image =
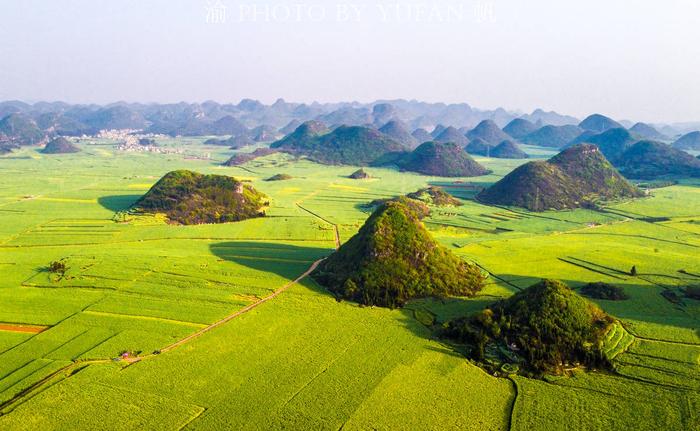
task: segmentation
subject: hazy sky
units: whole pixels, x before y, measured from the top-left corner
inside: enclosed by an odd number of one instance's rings
[[[370,101],[382,98],[402,98],[449,102],[466,102],[483,109],[499,107],[527,111],[540,107],[578,116],[599,112],[621,119],[649,121],[700,121],[700,2],[692,0],[584,0],[576,1],[548,0],[424,0],[356,1],[254,0],[130,1],[0,0],[0,99],[51,100],[106,103],[119,100],[149,102],[205,101],[235,102],[248,96],[269,103],[280,97],[290,101]]]

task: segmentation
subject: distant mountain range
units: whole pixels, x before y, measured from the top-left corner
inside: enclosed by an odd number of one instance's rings
[[[211,101],[200,103],[149,104],[119,102],[107,105],[74,105],[61,102],[42,102],[30,104],[19,101],[0,102],[0,120],[12,114],[19,117],[12,121],[31,121],[41,131],[50,136],[59,135],[72,136],[95,133],[101,130],[116,129],[135,129],[171,135],[204,135],[239,134],[260,126],[268,126],[283,134],[288,134],[305,121],[318,120],[331,127],[340,125],[381,127],[392,120],[399,120],[408,131],[420,128],[431,130],[438,124],[460,128],[472,129],[484,120],[489,120],[500,127],[521,116],[517,113],[500,108],[493,110],[478,110],[465,103],[458,104],[431,103],[403,100],[382,100],[370,103],[347,102],[339,103],[290,103],[280,99],[269,106],[255,100],[245,99],[236,104],[222,104]],[[540,125],[553,124],[576,124],[576,118],[536,109],[532,114],[524,115],[529,120]]]
[[[222,104],[211,101],[199,103],[151,104],[119,102],[107,105],[73,105],[61,102],[42,102],[31,104],[18,101],[0,102],[0,152],[6,153],[21,145],[39,145],[59,136],[93,135],[102,130],[119,129],[132,129],[141,133],[163,134],[173,136],[220,136],[218,144],[239,147],[255,142],[277,142],[281,149],[294,148],[293,140],[308,140],[301,125],[306,125],[312,135],[324,135],[339,129],[344,132],[364,130],[365,137],[350,137],[346,143],[373,137],[392,148],[398,143],[402,151],[412,150],[424,142],[453,143],[465,148],[469,153],[490,156],[494,148],[505,141],[511,141],[514,146],[503,147],[495,154],[514,158],[519,143],[559,149],[582,143],[595,143],[613,163],[631,145],[640,140],[651,140],[668,143],[678,150],[700,151],[700,123],[685,123],[674,125],[658,125],[615,120],[597,112],[580,121],[574,117],[537,109],[530,114],[521,114],[500,108],[493,110],[479,110],[467,104],[426,103],[413,100],[381,100],[370,103],[347,102],[339,103],[290,103],[280,99],[270,106],[249,98],[235,104]],[[370,145],[374,152],[364,158],[365,163],[373,155],[383,152]],[[356,156],[343,157],[349,161]]]

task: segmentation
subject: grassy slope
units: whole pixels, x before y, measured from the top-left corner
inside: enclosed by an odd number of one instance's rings
[[[654,198],[622,204],[605,214],[583,210],[532,214],[468,203],[462,207],[438,209],[426,223],[435,239],[498,275],[477,298],[417,302],[401,311],[361,308],[348,303],[338,303],[308,280],[267,304],[183,347],[119,371],[119,365],[94,365],[37,395],[0,420],[2,429],[54,428],[59,417],[76,427],[145,425],[149,428],[175,429],[191,420],[191,428],[212,429],[226,425],[251,428],[307,427],[328,428],[444,428],[507,429],[514,386],[508,380],[492,378],[433,341],[413,317],[414,309],[431,310],[440,320],[480,307],[541,277],[559,278],[578,286],[593,280],[622,284],[632,299],[619,302],[597,301],[606,311],[618,317],[637,338],[628,352],[618,356],[620,377],[591,374],[552,383],[519,380],[512,429],[538,429],[566,424],[579,429],[622,428],[690,429],[697,424],[697,382],[700,335],[697,331],[700,305],[687,299],[681,308],[665,300],[658,292],[687,282],[677,269],[698,273],[700,196],[696,182],[655,191]],[[448,180],[375,169],[376,179],[359,182],[344,178],[357,168],[320,167],[309,162],[291,162],[279,154],[234,169],[215,166],[230,156],[230,150],[194,146],[193,156],[211,153],[213,161],[186,159],[181,155],[114,154],[109,146],[84,146],[84,153],[51,159],[27,149],[12,155],[29,159],[0,159],[4,174],[0,205],[5,222],[0,225],[0,267],[5,275],[0,284],[0,321],[58,325],[31,338],[0,333],[0,399],[5,399],[75,357],[110,357],[123,348],[146,351],[164,345],[284,284],[333,247],[336,224],[342,242],[355,232],[367,216],[356,204],[396,195]],[[174,227],[148,217],[117,225],[110,220],[115,211],[129,205],[163,174],[177,167],[248,178],[272,200],[271,218],[226,225]],[[76,279],[54,283],[38,269],[63,256],[73,263]],[[496,173],[471,180],[483,186],[503,175],[522,161],[477,159]],[[670,216],[668,222],[622,221],[624,216]],[[261,181],[282,170],[295,178],[284,182]],[[634,263],[641,274],[635,278],[623,275]],[[468,198],[474,192],[464,187],[454,193]],[[606,224],[588,228],[589,222]],[[71,287],[74,282],[89,288]]]

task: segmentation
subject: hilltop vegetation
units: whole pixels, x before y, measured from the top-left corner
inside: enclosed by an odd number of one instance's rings
[[[279,132],[286,136],[287,135],[293,132],[302,124],[299,120],[295,119],[292,119],[283,127],[279,129]]]
[[[506,125],[503,129],[503,131],[512,137],[516,139],[520,139],[533,132],[538,129],[537,125],[536,125],[529,121],[521,118],[516,118]]]
[[[528,158],[528,155],[516,144],[510,140],[505,140],[495,147],[490,150],[490,157],[496,158],[517,159],[521,159]]]
[[[45,134],[37,125],[33,120],[21,114],[10,114],[0,120],[0,141],[4,141],[11,142],[17,145],[31,145],[39,143],[45,139]]]
[[[289,180],[293,179],[292,175],[281,173],[280,174],[276,174],[266,179],[265,181],[282,181]]]
[[[579,123],[579,127],[584,130],[589,130],[594,132],[601,133],[614,128],[624,128],[621,124],[610,118],[600,114],[592,114]]]
[[[267,204],[265,196],[257,191],[251,186],[243,183],[231,177],[219,175],[205,175],[185,170],[171,171],[164,176],[141,198],[134,204],[135,208],[143,212],[164,213],[172,223],[189,225],[194,224],[223,223],[239,221],[264,215],[263,208]]]
[[[274,141],[280,137],[280,132],[276,128],[266,124],[264,124],[252,129],[249,133],[249,137],[255,142],[270,142]]]
[[[496,145],[505,140],[511,139],[511,137],[500,129],[493,120],[485,120],[481,122],[473,129],[465,135],[471,140],[478,138],[482,139],[492,145]]]
[[[581,365],[591,368],[607,368],[610,364],[602,349],[603,337],[614,320],[594,304],[581,297],[561,282],[553,280],[544,280],[508,298],[495,303],[475,315],[456,319],[449,322],[443,335],[467,346],[467,355],[492,371],[500,369],[510,373],[521,367],[527,375],[540,375],[546,373],[561,374],[569,367]]]
[[[441,133],[448,127],[442,124],[437,124],[430,133],[431,138],[435,138],[441,134]]]
[[[538,161],[530,162],[517,168],[491,187],[481,192],[477,197],[482,202],[500,205],[519,206],[534,211],[542,211],[550,209],[571,209],[591,204],[597,200],[639,197],[644,194],[620,175],[605,158],[597,147],[589,144],[583,144],[569,148],[547,161]]]
[[[248,135],[249,131],[242,122],[231,115],[226,115],[217,119],[202,118],[197,115],[193,116],[189,116],[183,119],[176,119],[166,118],[157,120],[146,130],[151,133],[166,134],[173,136],[207,136],[211,135],[220,136],[226,135],[237,136]],[[105,127],[101,125],[97,129],[116,127]],[[136,125],[130,122],[125,124]]]
[[[330,131],[324,123],[317,121],[307,121],[300,125],[291,133],[280,140],[270,145],[271,148],[290,149],[303,148],[309,145],[308,143],[314,139],[327,133]]]
[[[41,152],[45,154],[61,154],[76,153],[80,151],[78,147],[72,143],[67,139],[63,137],[58,137],[48,142]]]
[[[268,148],[259,148],[250,153],[239,153],[235,154],[228,159],[223,165],[232,167],[234,166],[238,166],[258,158],[273,154],[277,152],[276,150]]]
[[[646,179],[652,179],[665,176],[700,177],[700,161],[684,151],[672,147],[663,143],[651,141],[640,141],[628,148],[619,159],[617,164],[622,174],[629,178]]]
[[[421,128],[417,128],[411,134],[418,144],[430,141],[432,140],[432,138],[431,134],[426,131],[425,129]]]
[[[636,140],[629,131],[623,128],[613,128],[598,134],[594,134],[581,139],[577,138],[577,140],[581,140],[582,143],[587,143],[596,145],[607,159],[612,163],[615,164],[619,161],[623,154]]]
[[[377,305],[393,308],[402,306],[411,299],[424,297],[471,296],[483,287],[484,277],[478,268],[455,256],[448,250],[435,242],[422,224],[417,213],[402,200],[387,202],[378,207],[356,234],[323,262],[312,275],[320,284],[326,287],[339,298],[356,301],[366,305]]]
[[[620,127],[610,129],[598,134],[592,134],[589,130],[574,140],[596,145],[607,159],[626,177],[638,179],[652,179],[667,176],[683,176],[698,177],[700,168],[692,156],[677,148],[678,146],[674,142],[673,146],[660,142],[647,140],[637,141],[637,137],[625,129]],[[683,141],[687,144],[693,139]]]
[[[305,156],[318,163],[336,165],[346,164],[351,165],[368,165],[383,156],[389,153],[405,151],[405,147],[377,130],[359,126],[341,126],[330,132],[324,134],[326,127],[316,122],[303,124],[293,133],[282,140],[272,144],[271,147],[296,155]]]
[[[469,139],[461,133],[454,127],[451,126],[444,129],[439,135],[435,137],[434,141],[440,143],[454,143],[460,146],[464,146],[469,143]]]
[[[446,192],[441,187],[431,186],[430,187],[422,188],[414,192],[407,193],[406,195],[393,198],[376,199],[363,206],[365,209],[369,209],[373,211],[389,202],[398,201],[407,206],[416,213],[419,219],[421,220],[429,216],[431,211],[429,206],[440,207],[454,207],[463,206],[462,202]]]
[[[119,105],[102,108],[86,117],[85,121],[93,130],[116,129],[142,129],[147,125],[147,121],[142,114],[123,105]]]
[[[563,209],[575,207],[579,205],[578,199],[581,195],[576,190],[573,181],[557,167],[544,161],[534,161],[523,165],[517,168],[495,184],[479,193],[476,198],[482,202],[494,205],[503,205],[524,207],[532,211],[544,211],[548,209]]]
[[[696,131],[688,133],[682,136],[672,144],[673,147],[682,150],[689,150],[700,151],[700,131]]]
[[[492,150],[493,150],[494,146],[488,143],[480,138],[474,138],[465,148],[468,154],[472,154],[484,156],[489,157]]]
[[[443,188],[435,186],[425,188],[417,190],[419,191],[408,193],[406,196],[407,198],[417,200],[427,204],[440,207],[457,206],[461,206],[464,204],[445,191]]]
[[[465,177],[486,175],[489,171],[473,159],[457,144],[450,143],[427,142],[422,144],[412,152],[402,157],[398,164],[401,169],[426,175],[449,177]]]
[[[44,112],[35,117],[36,124],[43,132],[63,136],[79,136],[85,134],[90,134],[96,131],[88,125],[81,122],[73,118],[67,116],[62,112]]]
[[[582,129],[576,126],[572,125],[555,126],[547,125],[525,136],[521,139],[523,143],[545,147],[561,148],[576,138],[582,133]]]
[[[392,120],[387,123],[378,130],[385,135],[401,144],[405,147],[411,149],[415,148],[419,143],[414,136],[410,134],[405,124],[397,120]]]
[[[658,140],[663,140],[668,138],[651,125],[642,122],[638,122],[631,127],[629,131],[635,135],[643,139]]]
[[[239,135],[237,136],[232,136],[229,138],[224,139],[212,138],[209,139],[204,142],[205,145],[226,146],[232,149],[238,149],[247,146],[255,144],[255,141],[247,135]]]
[[[349,175],[349,178],[354,179],[367,179],[372,177],[363,169],[361,168]]]
[[[597,133],[589,130],[585,130],[573,140],[566,145],[564,148],[569,147],[583,143],[587,143],[589,138],[591,138],[599,134]]]

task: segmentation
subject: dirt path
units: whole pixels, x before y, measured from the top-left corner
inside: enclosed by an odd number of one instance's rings
[[[312,264],[306,271],[294,280],[286,284],[269,295],[264,297],[258,301],[251,304],[216,322],[160,350],[161,353],[167,352],[177,347],[189,342],[218,327],[241,315],[246,313],[268,301],[273,299],[285,291],[293,285],[299,282],[315,270],[323,259],[319,259]],[[144,359],[155,355],[151,354],[136,359]]]
[[[103,364],[112,362],[111,358],[90,360],[76,361],[54,372],[40,380],[0,405],[0,416],[10,413],[15,408],[19,405],[27,401],[47,387],[47,385],[58,382],[69,377],[82,367],[94,364]],[[161,354],[170,351],[176,348],[202,336],[204,334],[232,320],[273,299],[311,274],[324,259],[320,259],[313,262],[307,270],[295,279],[282,286],[269,295],[235,312],[216,322],[211,324],[188,336],[170,345],[163,348],[158,352]],[[127,358],[125,360],[129,365],[159,356],[159,354],[151,353],[146,355]]]

